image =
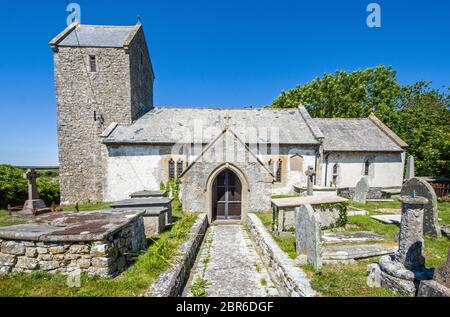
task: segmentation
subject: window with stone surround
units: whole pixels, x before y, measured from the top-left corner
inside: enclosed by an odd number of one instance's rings
[[[370,160],[366,160],[365,162],[364,169],[364,174],[365,176],[369,176],[370,172],[370,168],[371,164]]]
[[[184,167],[183,165],[184,163],[180,158],[177,163],[177,178],[179,178],[183,172]]]
[[[90,72],[97,72],[97,64],[96,57],[95,55],[91,55],[89,56]]]
[[[169,180],[173,180],[175,177],[175,163],[173,159],[170,159],[168,163],[169,175]]]

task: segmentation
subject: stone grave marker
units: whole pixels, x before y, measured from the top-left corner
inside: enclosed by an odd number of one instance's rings
[[[418,297],[450,297],[450,247],[449,250],[447,260],[445,264],[440,268],[436,269],[434,273],[433,280],[426,281],[422,281],[419,286]]]
[[[313,196],[314,178],[316,174],[312,166],[309,166],[307,171],[305,173],[307,177],[307,196]]]
[[[295,228],[296,236],[296,244],[297,254],[306,254],[307,258],[307,262],[313,266],[317,270],[322,269],[322,263],[320,243],[321,243],[320,238],[321,228],[319,215],[315,212],[311,205],[306,204],[296,208],[296,224]]]
[[[428,201],[424,207],[423,234],[437,237],[441,237],[441,230],[440,226],[438,222],[438,218],[437,197],[434,190],[431,185],[427,182],[421,179],[417,178],[412,178],[407,181],[404,184],[401,191],[401,196],[410,196],[415,195],[425,197]]]
[[[42,199],[39,198],[36,181],[37,179],[37,172],[33,169],[28,169],[24,175],[28,182],[28,200],[24,204],[23,210],[20,212],[23,214],[34,214],[38,210],[48,209],[47,207]]]
[[[415,170],[414,157],[410,155],[407,160],[406,176],[405,179],[408,180],[415,177]]]
[[[368,178],[363,177],[357,184],[355,190],[355,192],[353,200],[356,202],[364,204],[366,203],[368,193],[370,186],[369,188],[369,183],[367,179]]]

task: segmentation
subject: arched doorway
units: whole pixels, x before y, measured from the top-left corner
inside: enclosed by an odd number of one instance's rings
[[[241,219],[242,213],[242,185],[238,177],[234,172],[227,168],[220,172],[214,180],[212,188],[212,220]]]

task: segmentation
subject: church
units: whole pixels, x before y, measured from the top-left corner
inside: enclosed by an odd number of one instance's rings
[[[72,24],[50,42],[54,58],[54,72],[57,107],[61,195],[62,204],[103,201],[112,202],[128,198],[133,193],[144,190],[159,190],[160,184],[175,179],[179,181],[182,204],[185,211],[207,213],[213,219],[243,219],[248,212],[270,211],[272,196],[302,193],[305,189],[308,175],[314,175],[314,190],[317,195],[325,195],[330,192],[351,194],[360,178],[367,177],[372,197],[380,197],[382,190],[399,189],[402,185],[407,144],[403,141],[374,115],[367,118],[349,119],[316,119],[301,105],[294,109],[254,108],[232,108],[165,107],[153,105],[153,87],[155,75],[141,22],[133,26],[101,26]]]

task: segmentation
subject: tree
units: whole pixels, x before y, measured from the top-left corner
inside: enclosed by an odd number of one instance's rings
[[[5,208],[9,203],[13,206],[23,204],[27,196],[27,182],[23,175],[23,171],[8,165],[0,165],[0,208]]]
[[[273,101],[272,107],[285,108],[297,107],[300,103],[304,104],[313,117],[324,118],[347,118],[366,117],[373,112],[409,145],[408,153],[414,156],[416,160],[416,173],[420,176],[450,176],[450,96],[449,91],[445,92],[430,88],[430,83],[421,81],[409,86],[401,86],[396,79],[396,73],[391,67],[379,66],[375,68],[351,72],[341,71],[316,78],[311,82],[283,92]]]

